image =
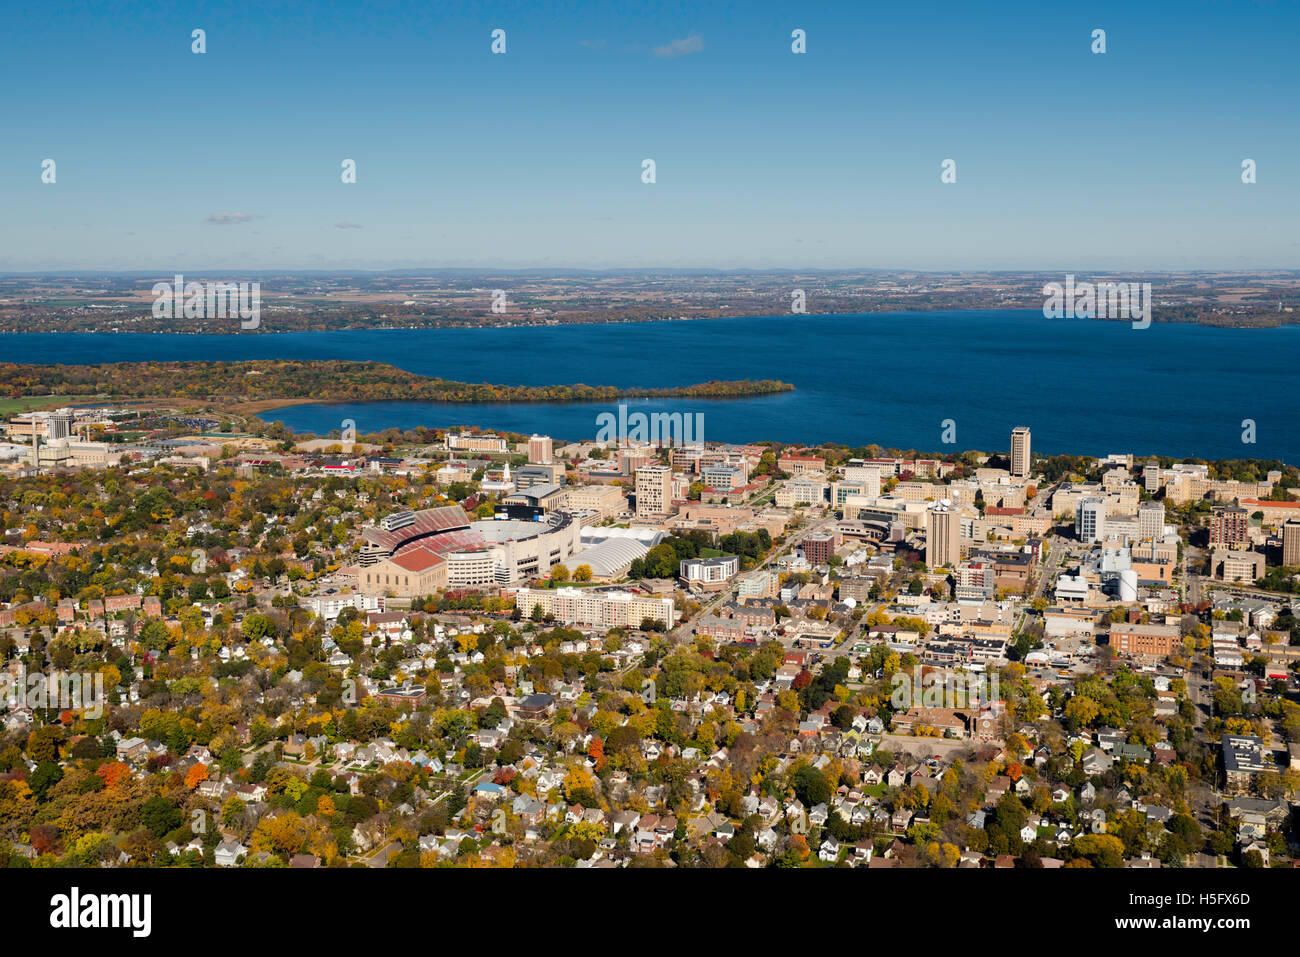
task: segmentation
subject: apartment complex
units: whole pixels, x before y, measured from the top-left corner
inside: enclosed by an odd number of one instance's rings
[[[599,591],[569,587],[556,589],[536,589],[522,588],[515,594],[515,606],[525,618],[531,616],[538,607],[543,617],[549,616],[555,621],[601,627],[639,627],[646,619],[670,624],[675,620],[672,598],[655,598],[625,591]]]
[[[1249,793],[1255,775],[1269,770],[1273,767],[1265,761],[1263,743],[1260,737],[1225,733],[1222,739],[1223,760],[1225,775],[1225,790],[1234,794]]]
[[[800,546],[807,561],[813,565],[827,564],[840,543],[838,535],[834,534],[824,534],[805,537]]]
[[[958,601],[991,600],[996,592],[995,568],[992,562],[972,559],[958,563],[953,572],[954,598]]]
[[[1209,543],[1212,548],[1224,548],[1235,549],[1245,547],[1249,542],[1249,513],[1241,506],[1219,506],[1212,510],[1209,526]]]
[[[687,559],[680,562],[679,573],[682,580],[688,587],[697,586],[709,589],[719,588],[739,572],[740,562],[739,556],[732,555],[707,558],[697,558]]]
[[[741,602],[751,599],[760,599],[776,597],[779,583],[779,575],[771,569],[762,569],[746,576],[740,581],[737,591],[737,600]]]

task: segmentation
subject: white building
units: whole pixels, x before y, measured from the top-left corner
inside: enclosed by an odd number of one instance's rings
[[[710,558],[696,558],[684,560],[680,563],[680,576],[687,585],[697,584],[705,586],[720,586],[739,572],[740,562],[739,556],[722,556]]]
[[[1105,537],[1105,529],[1106,507],[1103,499],[1089,497],[1079,503],[1076,513],[1075,532],[1080,541],[1093,545]]]

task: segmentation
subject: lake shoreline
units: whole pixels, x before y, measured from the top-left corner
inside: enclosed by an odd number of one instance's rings
[[[1031,318],[1042,310],[1031,304],[1012,306],[979,306],[957,309],[940,306],[895,310],[848,312],[767,313],[748,315],[722,313],[696,316],[576,317],[544,321],[495,321],[487,317],[480,320],[434,320],[418,324],[309,325],[274,330],[274,313],[265,313],[257,329],[243,329],[237,324],[214,323],[212,328],[170,329],[166,328],[122,329],[119,323],[109,328],[68,330],[54,328],[19,331],[11,329],[0,330],[0,336],[46,335],[147,336],[232,336],[255,337],[318,333],[342,333],[405,332],[501,329],[552,329],[568,327],[611,327],[663,323],[703,323],[760,318],[784,318],[854,319],[880,317],[884,318],[932,313],[982,313],[1000,311],[1029,313]],[[1153,314],[1151,322],[1156,325],[1191,326],[1214,329],[1265,330],[1300,326],[1300,317],[1274,321],[1242,322],[1208,322],[1201,318],[1164,318]],[[1127,325],[1130,319],[1090,317],[1078,317],[1067,320],[1055,320]]]
[[[127,361],[161,363],[194,360],[241,362],[363,361],[394,366],[412,375],[466,383],[501,383],[500,390],[477,389],[481,403],[430,404],[392,400],[412,397],[410,390],[373,387],[348,391],[340,380],[320,388],[301,377],[290,390],[233,387],[228,376],[193,392],[241,397],[259,405],[242,409],[307,433],[328,434],[348,412],[359,433],[419,427],[473,426],[578,438],[596,435],[595,413],[631,400],[644,410],[705,414],[706,437],[716,441],[774,440],[925,449],[943,448],[944,421],[954,421],[957,448],[1006,449],[1013,427],[1030,426],[1038,449],[1100,455],[1139,448],[1182,458],[1300,460],[1300,400],[1286,359],[1300,352],[1300,325],[1245,330],[1184,323],[1158,323],[1137,331],[1128,322],[1044,319],[1040,310],[929,311],[858,316],[734,316],[729,321],[590,324],[462,329],[190,336],[41,334],[0,337],[0,354],[11,360],[37,364],[96,365]],[[711,381],[784,381],[795,390],[771,396],[641,401],[627,391]],[[610,382],[604,394],[570,395],[553,383]],[[420,398],[441,401],[447,393],[421,389]]]

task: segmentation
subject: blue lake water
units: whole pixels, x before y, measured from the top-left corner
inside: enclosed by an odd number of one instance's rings
[[[1036,310],[741,317],[713,320],[540,327],[197,335],[119,334],[0,334],[0,357],[11,362],[74,363],[157,360],[325,359],[380,360],[420,374],[463,381],[521,385],[573,384],[632,386],[686,385],[714,379],[781,379],[797,386],[795,393],[736,400],[629,400],[629,411],[701,412],[706,440],[831,441],[933,451],[974,448],[1005,451],[1013,426],[1031,426],[1035,451],[1091,454],[1126,451],[1206,458],[1274,458],[1300,463],[1300,382],[1291,370],[1300,352],[1300,325],[1268,329],[1229,329],[1158,323],[1137,331],[1127,323],[1046,319]],[[573,439],[594,437],[605,404],[448,405],[399,401],[295,406],[266,413],[297,430],[324,434],[350,417],[362,433],[393,427],[476,425]],[[956,423],[956,445],[942,444],[943,421]],[[1241,441],[1246,418],[1255,422],[1255,445]]]

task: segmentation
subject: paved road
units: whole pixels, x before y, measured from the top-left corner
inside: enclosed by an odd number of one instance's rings
[[[401,852],[401,843],[397,841],[391,841],[358,857],[359,861],[373,868],[385,868],[392,855]],[[485,774],[485,770],[481,769],[461,783],[460,787],[468,789],[473,787]],[[435,806],[449,797],[451,791],[444,791],[432,800],[429,806]]]
[[[774,548],[760,563],[743,573],[703,604],[700,612],[668,633],[674,643],[690,638],[695,622],[701,618],[710,614],[719,606],[734,599],[739,586],[739,578],[747,576],[765,568],[780,556],[788,552],[789,548],[784,546]],[[819,533],[838,522],[833,512],[815,524],[797,533],[800,540]]]
[[[1017,619],[1014,625],[1012,633],[1013,637],[1021,632],[1027,621],[1033,600],[1042,596],[1048,579],[1055,570],[1058,553],[1060,549],[1060,542],[1054,536],[1048,540],[1049,548],[1048,554],[1042,563],[1032,594],[1025,598],[1017,613]]]
[[[360,860],[371,868],[385,868],[390,857],[402,850],[400,842],[392,841],[366,854],[361,856]]]

